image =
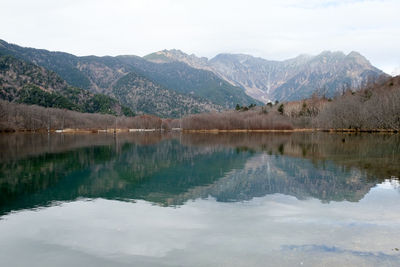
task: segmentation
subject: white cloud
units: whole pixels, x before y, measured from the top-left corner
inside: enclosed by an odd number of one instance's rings
[[[217,1],[159,0],[69,1],[65,0],[59,1],[41,0],[37,1],[21,0],[2,0],[0,7],[2,14],[0,18],[0,38],[22,45],[70,52],[79,55],[102,55],[133,54],[142,55],[166,48],[179,48],[186,52],[209,57],[221,52],[248,53],[270,59],[285,59],[303,53],[316,54],[324,50],[358,51],[370,59],[372,63],[389,72],[395,67],[400,65],[400,21],[397,14],[400,9],[400,1],[392,0],[377,1],[371,0],[363,1],[347,0],[343,1],[291,0],[254,1],[223,0]]]

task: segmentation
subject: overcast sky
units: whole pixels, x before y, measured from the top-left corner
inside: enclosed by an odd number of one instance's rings
[[[221,52],[238,53],[246,53],[268,59],[280,60],[290,58],[304,53],[317,54],[324,50],[340,50],[346,53],[355,50],[367,57],[374,65],[389,73],[400,66],[400,0],[394,0],[344,0],[340,1],[320,0],[195,0],[47,0],[0,0],[0,38],[19,45],[67,52],[78,55],[108,55],[131,54],[142,56],[158,50],[175,48],[201,56],[212,57]]]

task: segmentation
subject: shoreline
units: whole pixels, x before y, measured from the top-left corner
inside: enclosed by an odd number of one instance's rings
[[[27,129],[9,130],[0,131],[0,133],[43,133],[59,133],[63,134],[76,133],[85,133],[89,134],[96,133],[116,133],[129,132],[129,129],[84,129],[76,128],[78,129],[69,128],[61,130],[55,129],[48,130],[46,129],[31,130]]]
[[[186,129],[182,130],[182,132],[189,133],[282,133],[303,132],[309,132],[320,131],[319,129],[303,128],[301,129],[280,129],[282,130],[274,129],[232,129],[228,130],[214,129],[191,130]]]
[[[273,129],[257,129],[259,130],[251,129],[236,129],[226,130],[214,129],[192,130],[182,130],[182,132],[191,133],[258,133],[284,133],[307,132],[319,132],[342,133],[398,133],[400,130],[390,129],[331,129],[309,128],[298,128],[296,129],[285,130]]]
[[[153,132],[151,133],[169,132],[196,133],[211,133],[215,134],[222,133],[286,133],[309,132],[318,132],[341,133],[399,133],[400,131],[395,129],[331,129],[309,128],[283,129],[215,129],[202,129],[198,130],[184,129],[177,130],[151,129],[130,129],[126,128],[110,129],[75,129],[69,128],[63,130],[51,129],[49,132],[47,129],[31,130],[24,129],[14,130],[8,130],[0,131],[0,133],[53,133],[72,134],[76,133],[83,134],[111,133],[146,133]]]

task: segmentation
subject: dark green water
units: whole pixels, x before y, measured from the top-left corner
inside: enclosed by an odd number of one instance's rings
[[[300,133],[296,134],[179,134],[61,135],[19,134],[0,135],[0,266],[400,266],[400,184],[400,135],[350,135],[319,133]]]

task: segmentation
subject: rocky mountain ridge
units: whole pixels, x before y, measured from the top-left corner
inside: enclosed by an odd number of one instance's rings
[[[70,85],[87,90],[91,93],[101,93],[115,98],[137,113],[148,113],[165,117],[176,117],[182,114],[213,111],[234,108],[236,104],[245,105],[266,103],[270,101],[288,101],[305,99],[316,93],[321,96],[334,97],[349,88],[354,90],[376,81],[385,74],[370,64],[368,60],[357,52],[348,53],[325,51],[316,56],[304,55],[282,61],[274,61],[243,54],[220,54],[211,59],[189,55],[179,50],[164,50],[142,57],[125,55],[113,57],[109,56],[100,57],[94,56],[78,57],[67,53],[22,47],[0,40],[0,55],[8,55],[34,64],[56,73]]]
[[[380,76],[388,76],[375,67],[362,55],[354,51],[349,53],[325,51],[316,56],[306,55],[301,55],[295,58],[282,61],[269,60],[244,54],[219,54],[211,59],[199,58],[194,55],[188,55],[179,50],[164,50],[143,57],[151,62],[161,63],[177,61],[183,62],[195,68],[211,71],[233,85],[242,87],[248,95],[265,103],[271,101],[290,101],[303,99],[309,97],[314,93],[328,97],[333,97],[348,88],[357,89],[377,80]]]

